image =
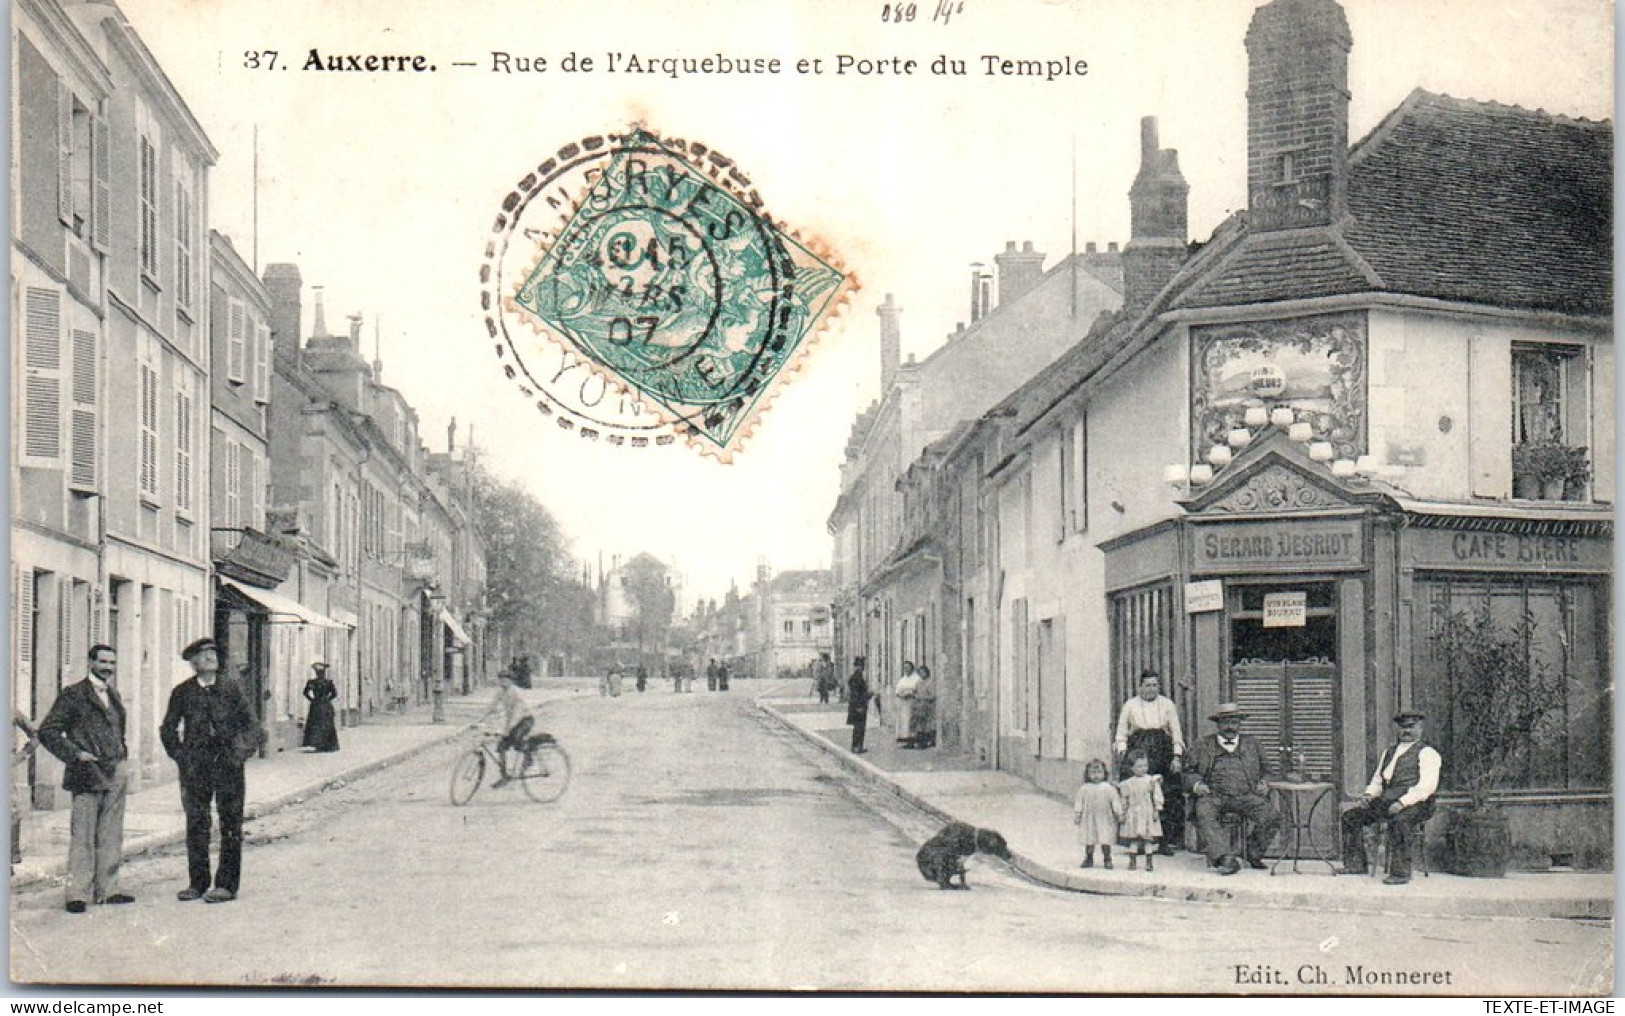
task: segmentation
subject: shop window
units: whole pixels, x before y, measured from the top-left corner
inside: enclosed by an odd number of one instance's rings
[[[1172,588],[1165,584],[1112,595],[1110,602],[1113,701],[1120,704],[1137,693],[1140,674],[1148,670],[1157,673],[1163,680],[1164,694],[1174,697],[1171,652],[1171,636],[1173,629]]]
[[[1482,678],[1444,649],[1439,619],[1451,613],[1477,617],[1487,609],[1492,624],[1523,639],[1532,674],[1540,667],[1545,681],[1560,684],[1562,692],[1547,721],[1537,733],[1509,731],[1507,735],[1530,739],[1529,749],[1499,785],[1507,790],[1601,790],[1610,786],[1611,716],[1608,608],[1607,585],[1598,581],[1536,582],[1519,580],[1441,577],[1417,581],[1419,630],[1412,644],[1417,701],[1429,716],[1425,736],[1444,756],[1443,786],[1447,791],[1465,789],[1450,762],[1463,752],[1459,740],[1466,725],[1462,703]]]

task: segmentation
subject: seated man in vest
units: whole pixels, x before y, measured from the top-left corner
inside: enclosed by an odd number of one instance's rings
[[[1243,848],[1247,865],[1257,870],[1265,867],[1262,857],[1277,834],[1281,819],[1267,798],[1265,752],[1258,738],[1241,733],[1241,725],[1247,714],[1235,703],[1224,703],[1209,718],[1218,729],[1196,741],[1193,764],[1186,769],[1192,779],[1191,794],[1196,797],[1196,824],[1210,866],[1217,867],[1221,875],[1234,875],[1240,868],[1242,859],[1228,852],[1231,846],[1222,824],[1224,817],[1235,814],[1251,824],[1251,831]]]
[[[1403,710],[1393,718],[1399,729],[1397,742],[1385,750],[1360,804],[1344,812],[1341,821],[1345,874],[1366,874],[1369,865],[1360,831],[1372,823],[1387,823],[1389,871],[1384,883],[1397,886],[1410,882],[1414,838],[1420,835],[1432,812],[1442,761],[1439,752],[1422,741],[1423,713]]]

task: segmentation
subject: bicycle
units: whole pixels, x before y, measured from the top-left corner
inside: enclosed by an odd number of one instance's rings
[[[570,758],[554,738],[546,734],[535,735],[535,749],[528,755],[520,749],[498,750],[504,735],[488,731],[482,733],[476,743],[456,759],[451,770],[450,797],[453,804],[459,806],[467,804],[483,783],[488,767],[493,767],[499,777],[491,784],[494,789],[510,783],[518,783],[532,800],[539,803],[548,803],[558,800],[568,789],[572,773]]]

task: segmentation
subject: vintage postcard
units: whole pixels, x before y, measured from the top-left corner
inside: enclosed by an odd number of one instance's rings
[[[544,0],[11,0],[11,984],[22,993],[68,986],[1173,994],[1600,996],[1613,991],[1613,466],[1613,7],[1602,0]]]

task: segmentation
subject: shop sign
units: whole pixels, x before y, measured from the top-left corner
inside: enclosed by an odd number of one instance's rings
[[[1264,593],[1262,628],[1305,627],[1307,614],[1307,595],[1305,591],[1277,591]]]
[[[1364,526],[1360,518],[1293,521],[1289,520],[1197,526],[1193,532],[1193,570],[1200,572],[1273,572],[1360,568],[1365,566]]]
[[[1221,580],[1214,579],[1189,582],[1185,584],[1185,609],[1187,613],[1192,614],[1222,610],[1224,606],[1223,597],[1223,585]]]
[[[1611,540],[1599,537],[1532,533],[1508,533],[1476,531],[1414,530],[1409,534],[1413,542],[1411,557],[1417,567],[1453,567],[1483,570],[1536,573],[1551,572],[1608,572],[1612,566]]]

